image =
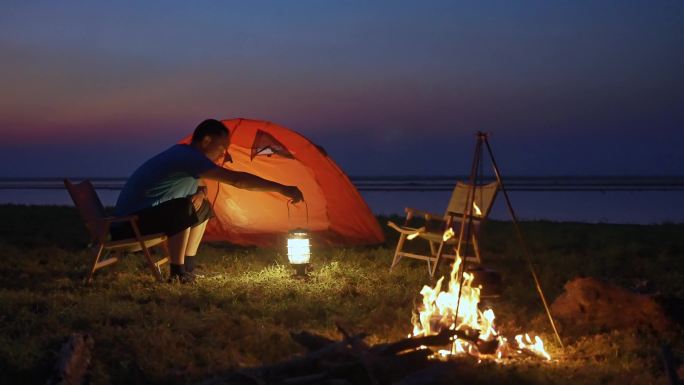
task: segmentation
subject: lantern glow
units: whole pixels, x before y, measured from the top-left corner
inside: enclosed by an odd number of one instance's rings
[[[288,259],[290,263],[295,269],[298,276],[305,275],[310,259],[310,245],[308,231],[298,229],[290,232],[287,243],[288,253]]]

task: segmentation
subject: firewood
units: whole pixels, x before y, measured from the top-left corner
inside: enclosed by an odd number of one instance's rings
[[[306,375],[317,369],[323,359],[341,362],[352,358],[349,347],[350,342],[346,340],[342,340],[328,345],[318,350],[310,352],[304,355],[293,358],[289,360],[257,368],[244,369],[243,372],[262,378],[288,377],[294,377]]]
[[[328,377],[326,373],[317,373],[304,376],[286,379],[287,380],[282,381],[282,385],[300,385],[319,384]]]
[[[377,378],[382,379],[386,382],[393,383],[401,379],[411,373],[422,369],[433,361],[428,358],[434,353],[429,349],[419,349],[392,356],[380,356],[375,363],[375,374]]]
[[[369,380],[371,385],[379,385],[379,382],[375,375],[375,370],[373,366],[373,358],[369,351],[369,347],[363,340],[363,338],[355,338],[338,323],[336,325],[338,330],[343,336],[345,341],[349,342],[350,352],[361,364],[365,371],[367,379]],[[365,334],[362,335],[365,339]]]
[[[498,339],[494,339],[489,341],[486,341],[478,339],[475,344],[476,344],[479,353],[484,354],[495,354],[499,346],[499,342]]]
[[[408,385],[429,383],[416,378],[413,374],[435,365],[436,361],[429,359],[435,353],[426,346],[442,346],[452,344],[454,336],[476,344],[478,335],[464,331],[444,330],[436,335],[403,339],[396,342],[371,346],[364,342],[365,334],[351,334],[346,329],[337,326],[343,338],[337,341],[308,332],[291,333],[293,339],[306,348],[309,352],[285,361],[260,367],[240,369],[242,385],[247,378],[251,384],[268,385],[302,385],[319,384],[342,385],[352,384],[357,385],[378,385],[393,384],[400,381]],[[223,376],[224,382],[220,382],[220,377],[204,384],[215,384],[230,383],[228,379],[235,380],[235,377]],[[404,379],[409,377],[414,378],[408,382]]]
[[[380,354],[387,355],[395,354],[406,350],[415,349],[421,346],[442,346],[451,344],[453,336],[472,342],[477,342],[477,336],[471,336],[462,331],[446,329],[435,335],[419,337],[411,337],[387,344],[381,344],[374,346],[371,350]]]
[[[309,332],[305,331],[297,332],[290,332],[291,338],[300,345],[304,346],[308,351],[314,351],[322,348],[328,345],[335,343],[335,341],[323,336]]]
[[[346,331],[340,324],[336,324],[336,326],[338,330],[344,337],[344,339],[349,341],[354,344],[355,344],[359,347],[366,348],[368,348],[368,346],[363,340],[367,335],[366,333],[362,333],[355,335],[358,337],[362,337],[360,338],[353,338],[356,336],[353,336]]]
[[[379,381],[375,373],[376,371],[374,365],[374,358],[372,354],[368,352],[368,346],[360,340],[360,343],[352,343],[351,348],[352,353],[361,363],[369,380],[371,385],[379,385]]]
[[[330,377],[343,378],[356,385],[361,385],[377,383],[382,385],[393,383],[400,380],[411,373],[422,369],[426,366],[434,362],[427,358],[434,353],[429,349],[421,349],[401,354],[389,356],[382,356],[370,354],[366,357],[366,365],[359,362],[333,363],[329,363],[320,367],[328,373]]]

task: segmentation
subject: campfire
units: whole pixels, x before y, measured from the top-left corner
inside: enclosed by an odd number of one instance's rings
[[[515,336],[515,345],[496,331],[494,321],[496,317],[492,308],[480,310],[480,299],[481,287],[473,287],[474,274],[464,271],[463,278],[459,283],[459,274],[462,264],[462,258],[457,255],[450,274],[450,278],[446,289],[442,289],[444,277],[440,278],[434,287],[424,286],[420,292],[422,296],[422,303],[412,317],[413,330],[409,337],[424,337],[438,334],[445,329],[459,332],[454,335],[452,345],[447,349],[441,349],[434,354],[433,358],[447,359],[451,356],[459,356],[468,355],[481,359],[492,359],[497,360],[510,357],[516,354],[531,354],[547,360],[552,359],[546,351],[542,339],[538,336],[532,336],[528,334]]]
[[[477,366],[481,361],[488,360],[500,362],[520,356],[534,357],[550,361],[550,355],[545,351],[543,342],[539,336],[517,335],[511,343],[494,328],[495,315],[492,309],[479,310],[481,287],[473,287],[473,274],[464,271],[463,284],[458,283],[462,260],[459,256],[454,263],[447,289],[442,290],[444,276],[432,287],[424,286],[421,292],[423,301],[412,319],[413,331],[407,338],[392,342],[369,345],[365,340],[367,333],[353,334],[338,324],[338,330],[342,336],[342,340],[332,340],[327,337],[304,331],[291,334],[292,339],[306,349],[305,353],[288,360],[269,365],[242,369],[209,379],[202,385],[235,384],[295,384],[302,385],[325,384],[344,384],[377,385],[400,383],[405,384],[434,384],[437,378],[468,378],[467,366]]]
[[[475,197],[477,181],[482,185],[482,167],[481,159],[483,148],[487,149],[497,183],[497,189],[501,191],[523,250],[527,264],[552,327],[562,349],[563,345],[556,328],[531,260],[530,256],[488,141],[488,134],[478,131],[476,148],[471,173],[468,193],[461,216],[460,232],[455,250],[455,258],[447,287],[443,290],[444,277],[440,278],[434,287],[424,286],[420,292],[422,296],[422,303],[412,317],[413,331],[408,337],[415,338],[432,336],[447,331],[454,332],[450,346],[433,354],[432,358],[446,359],[456,356],[473,356],[479,360],[486,359],[501,360],[519,354],[533,355],[546,360],[552,359],[544,347],[544,343],[540,337],[527,334],[515,336],[511,342],[495,329],[495,314],[492,308],[481,309],[481,296],[482,286],[473,286],[475,275],[465,270],[465,264],[460,253],[464,244],[467,256],[467,242],[463,242],[470,238],[473,225],[473,215],[482,216],[482,209],[476,204]],[[452,226],[453,215],[449,213],[449,218],[432,268],[431,275],[435,272],[442,256],[442,246],[450,239],[456,236]],[[421,234],[422,228],[406,238],[412,239]]]

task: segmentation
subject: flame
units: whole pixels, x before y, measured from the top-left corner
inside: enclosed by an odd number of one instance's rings
[[[545,350],[543,342],[539,336],[535,336],[533,343],[530,336],[526,333],[523,340],[523,335],[518,335],[514,338],[518,344],[518,348],[521,350],[525,350],[530,351],[540,356],[545,358],[547,360],[551,360],[551,356]]]
[[[448,284],[443,291],[444,277],[439,278],[434,287],[425,285],[420,292],[422,296],[422,304],[413,315],[412,319],[413,331],[410,336],[426,336],[438,333],[443,329],[460,330],[471,333],[476,332],[478,341],[485,343],[493,344],[496,348],[493,353],[492,359],[500,359],[510,351],[507,340],[497,332],[494,326],[495,316],[493,309],[487,309],[482,312],[479,308],[481,287],[472,287],[474,275],[468,272],[463,272],[462,282],[459,282],[459,274],[462,263],[462,257],[457,253]],[[467,354],[481,359],[482,355],[479,350],[480,342],[476,344],[472,342],[455,338],[450,350],[441,350],[436,353],[436,358],[443,358],[448,355],[460,355]],[[515,337],[520,350],[528,350],[549,360],[550,356],[544,349],[543,342],[538,336],[534,337],[534,343],[528,334],[524,339],[522,335]]]
[[[448,286],[445,291],[441,291],[444,277],[439,279],[433,288],[427,285],[423,287],[420,293],[423,297],[422,302],[422,307],[413,321],[413,336],[421,335],[426,336],[438,332],[444,327],[452,327],[458,330],[468,328],[480,331],[480,338],[486,340],[498,336],[493,326],[494,312],[489,310],[484,313],[478,309],[480,297],[480,288],[471,286],[474,276],[468,272],[463,272],[463,286],[460,285],[458,275],[462,261],[461,257],[457,256],[452,269]]]
[[[443,234],[443,241],[446,242],[456,234],[450,226]]]
[[[408,240],[412,240],[419,236],[421,233],[425,232],[425,227],[421,227],[421,228],[416,229],[414,233],[409,234],[407,237]]]
[[[474,202],[473,203],[473,207],[475,211],[475,214],[479,216],[483,215],[482,214],[482,212],[478,205]]]

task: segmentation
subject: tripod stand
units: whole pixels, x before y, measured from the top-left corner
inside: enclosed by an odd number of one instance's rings
[[[455,247],[457,256],[468,254],[468,242],[464,242],[464,240],[470,239],[473,229],[473,215],[477,178],[481,176],[483,147],[485,148],[490,159],[499,189],[503,194],[505,202],[517,235],[525,260],[519,257],[521,263],[525,262],[532,276],[538,293],[548,318],[557,340],[562,349],[563,344],[556,327],[537,275],[531,260],[531,256],[517,218],[501,176],[501,174],[496,162],[489,142],[487,133],[478,132],[474,155],[469,181],[468,197],[465,202],[465,206],[462,212],[461,224],[460,228],[458,241]],[[434,275],[443,253],[443,243],[438,250],[431,274]],[[465,267],[466,263],[464,258],[464,263],[462,263],[458,274],[460,287],[463,287]],[[460,304],[460,295],[460,290],[456,311],[457,315]],[[447,223],[447,228],[451,227],[451,223]],[[460,250],[463,246],[464,250]]]

